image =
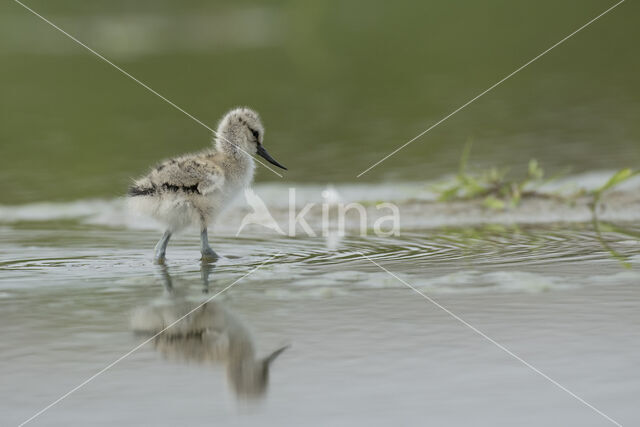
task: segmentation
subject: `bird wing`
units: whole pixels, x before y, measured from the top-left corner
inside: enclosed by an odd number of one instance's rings
[[[220,189],[224,183],[225,179],[222,169],[208,158],[200,156],[188,156],[184,157],[166,160],[154,168],[148,176],[151,185],[158,191],[162,190],[167,191],[193,193],[205,195]]]

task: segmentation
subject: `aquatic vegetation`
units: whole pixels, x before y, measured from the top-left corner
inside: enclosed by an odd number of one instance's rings
[[[640,174],[640,170],[633,170],[629,168],[625,168],[616,172],[608,181],[598,188],[592,191],[591,193],[593,200],[591,205],[593,210],[598,205],[604,192],[613,188],[636,175]]]
[[[452,179],[435,184],[432,188],[438,196],[438,201],[469,200],[482,200],[483,205],[489,209],[500,210],[518,206],[523,199],[530,198],[552,198],[564,202],[573,204],[580,197],[587,196],[591,198],[589,205],[593,211],[601,200],[604,193],[612,189],[634,176],[640,174],[640,170],[634,170],[627,168],[619,170],[603,185],[593,190],[579,189],[570,194],[564,194],[558,191],[541,191],[542,186],[556,180],[567,173],[567,170],[546,178],[544,170],[534,158],[529,161],[527,170],[523,177],[519,179],[510,176],[510,167],[503,168],[493,167],[478,172],[469,170],[468,165],[472,145],[469,141],[465,146],[460,161],[458,173]]]
[[[611,257],[619,262],[621,266],[627,269],[633,268],[630,261],[630,256],[621,254],[620,252],[616,250],[606,241],[602,235],[602,231],[611,232],[620,232],[620,230],[611,225],[611,224],[600,222],[594,209],[593,211],[592,224],[598,241]]]
[[[545,179],[545,172],[535,159],[530,159],[525,177],[518,179],[509,177],[509,168],[500,169],[495,167],[482,171],[477,172],[469,171],[468,164],[471,148],[471,143],[466,143],[460,161],[458,173],[452,180],[436,184],[433,189],[438,195],[438,200],[444,202],[458,200],[481,200],[485,207],[492,210],[500,211],[518,206],[524,198],[551,198],[563,203],[574,205],[579,200],[591,210],[591,224],[596,235],[597,240],[607,253],[625,268],[631,268],[630,258],[613,248],[602,235],[602,231],[620,231],[619,229],[613,230],[610,224],[602,223],[598,217],[598,208],[601,204],[603,195],[636,175],[640,174],[640,170],[625,168],[616,172],[602,185],[594,189],[589,190],[582,188],[576,190],[569,194],[558,191],[541,191],[542,186],[559,178],[563,173]]]
[[[602,236],[602,231],[620,233],[636,239],[640,238],[640,233],[627,230],[625,228],[599,220],[598,215],[598,207],[603,193],[608,190],[616,186],[634,176],[640,173],[640,170],[633,171],[627,167],[617,172],[604,184],[598,188],[592,191],[593,199],[589,205],[592,215],[592,224],[598,240],[612,258],[616,259],[624,268],[631,269],[630,256],[621,254],[609,245]]]
[[[526,176],[520,180],[509,177],[510,168],[502,168],[492,167],[486,171],[474,172],[468,170],[468,163],[472,145],[469,141],[465,146],[460,161],[459,170],[452,182],[442,182],[435,185],[434,190],[438,195],[438,201],[482,199],[485,206],[491,209],[501,210],[511,206],[517,206],[523,198],[532,197],[550,197],[550,194],[541,193],[539,189],[542,185],[558,177],[556,176],[545,179],[545,173],[536,160],[530,159]]]

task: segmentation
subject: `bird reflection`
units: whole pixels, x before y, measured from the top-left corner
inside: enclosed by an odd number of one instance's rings
[[[221,303],[217,301],[195,300],[174,288],[172,279],[166,266],[160,265],[159,271],[167,296],[146,306],[138,307],[132,315],[131,325],[134,332],[154,336],[153,345],[167,360],[185,363],[195,363],[205,365],[225,365],[229,385],[238,398],[258,398],[264,396],[268,385],[270,364],[288,347],[280,348],[263,358],[257,357],[253,339],[248,329],[241,319]],[[213,266],[203,262],[201,272],[204,292],[208,294],[210,273]],[[163,330],[186,314],[186,317],[166,330]]]

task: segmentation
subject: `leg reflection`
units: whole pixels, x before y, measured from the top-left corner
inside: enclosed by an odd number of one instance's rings
[[[204,294],[209,293],[209,277],[212,271],[215,266],[215,263],[211,263],[203,260],[201,263],[201,271],[202,290]]]
[[[173,285],[172,280],[167,267],[166,264],[161,264],[157,266],[156,270],[160,278],[166,292],[173,293]]]

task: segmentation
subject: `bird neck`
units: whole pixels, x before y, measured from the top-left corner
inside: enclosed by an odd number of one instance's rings
[[[227,161],[226,162],[229,166],[227,173],[228,178],[232,179],[242,186],[245,187],[249,185],[253,179],[255,168],[255,163],[253,158],[249,154],[238,149],[226,151],[225,150],[224,155]]]
[[[224,156],[229,167],[228,173],[230,178],[232,178],[240,184],[247,185],[252,181],[255,168],[255,163],[253,157],[244,149],[243,144],[236,142],[234,135],[230,132],[221,131],[215,141],[216,149]]]

